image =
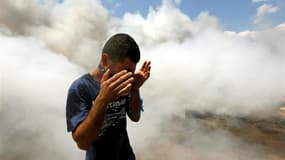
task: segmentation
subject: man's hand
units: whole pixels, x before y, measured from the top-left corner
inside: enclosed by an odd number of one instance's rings
[[[119,72],[109,78],[110,70],[108,69],[103,75],[101,81],[101,85],[100,92],[98,96],[103,100],[106,102],[110,102],[120,97],[120,96],[124,96],[127,95],[132,86],[132,81],[133,83],[134,79],[132,76],[132,73],[125,70]]]
[[[121,96],[127,95],[132,85],[133,80],[132,73],[125,70],[118,73],[110,77],[110,70],[108,69],[103,75],[101,79],[100,91],[92,106],[91,110],[89,111],[88,115],[78,126],[72,133],[72,137],[76,142],[79,148],[84,150],[88,150],[93,143],[95,139],[97,139],[100,132],[107,108],[107,104]]]
[[[132,84],[133,84],[132,87],[133,90],[138,90],[150,76],[151,62],[149,61],[145,61],[139,71],[135,73],[133,77],[134,77],[134,80]]]

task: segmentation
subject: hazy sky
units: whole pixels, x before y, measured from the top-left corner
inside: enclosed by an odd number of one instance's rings
[[[266,22],[275,25],[285,22],[285,0],[174,0],[173,2],[183,13],[187,14],[190,18],[194,19],[202,12],[206,11],[211,15],[217,17],[220,23],[225,30],[237,31],[248,30],[254,30],[258,29],[257,22],[266,18]],[[143,15],[146,16],[150,7],[156,8],[161,5],[163,0],[145,0],[141,1],[129,0],[102,0],[103,5],[107,8],[110,12],[114,16],[122,17],[126,12],[132,12],[130,13],[138,12]]]

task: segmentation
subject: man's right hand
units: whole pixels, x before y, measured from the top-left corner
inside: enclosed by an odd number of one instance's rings
[[[100,91],[92,106],[91,110],[89,111],[88,115],[85,120],[81,122],[77,128],[72,132],[72,137],[76,142],[79,148],[84,150],[88,150],[96,138],[98,138],[105,115],[106,109],[107,104],[112,101],[115,100],[121,96],[127,95],[134,79],[131,72],[123,71],[117,73],[110,78],[110,70],[108,69],[103,75],[100,83]]]
[[[115,100],[121,96],[126,96],[131,88],[134,78],[132,77],[132,73],[125,70],[119,72],[110,77],[110,71],[109,69],[103,74],[100,84],[101,82],[101,86],[100,91],[98,97],[105,102],[108,103]]]

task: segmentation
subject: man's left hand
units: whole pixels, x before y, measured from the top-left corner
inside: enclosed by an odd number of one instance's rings
[[[149,61],[145,61],[142,66],[139,70],[139,71],[135,73],[133,77],[134,77],[134,82],[132,84],[132,89],[134,90],[138,90],[150,76],[151,62]]]

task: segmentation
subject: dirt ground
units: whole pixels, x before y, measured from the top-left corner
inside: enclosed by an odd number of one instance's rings
[[[193,111],[187,111],[184,118],[178,117],[172,117],[166,122],[162,124],[161,132],[160,136],[156,136],[149,140],[147,147],[137,153],[138,160],[153,160],[157,158],[167,160],[217,160],[215,159],[224,160],[281,160],[285,160],[285,106],[269,117],[264,118],[250,117],[252,116],[243,117],[235,117],[227,115],[221,115],[210,113],[201,113]],[[198,125],[199,129],[192,129],[197,127]],[[226,138],[222,138],[225,134]],[[222,144],[226,144],[223,146],[219,146]]]

